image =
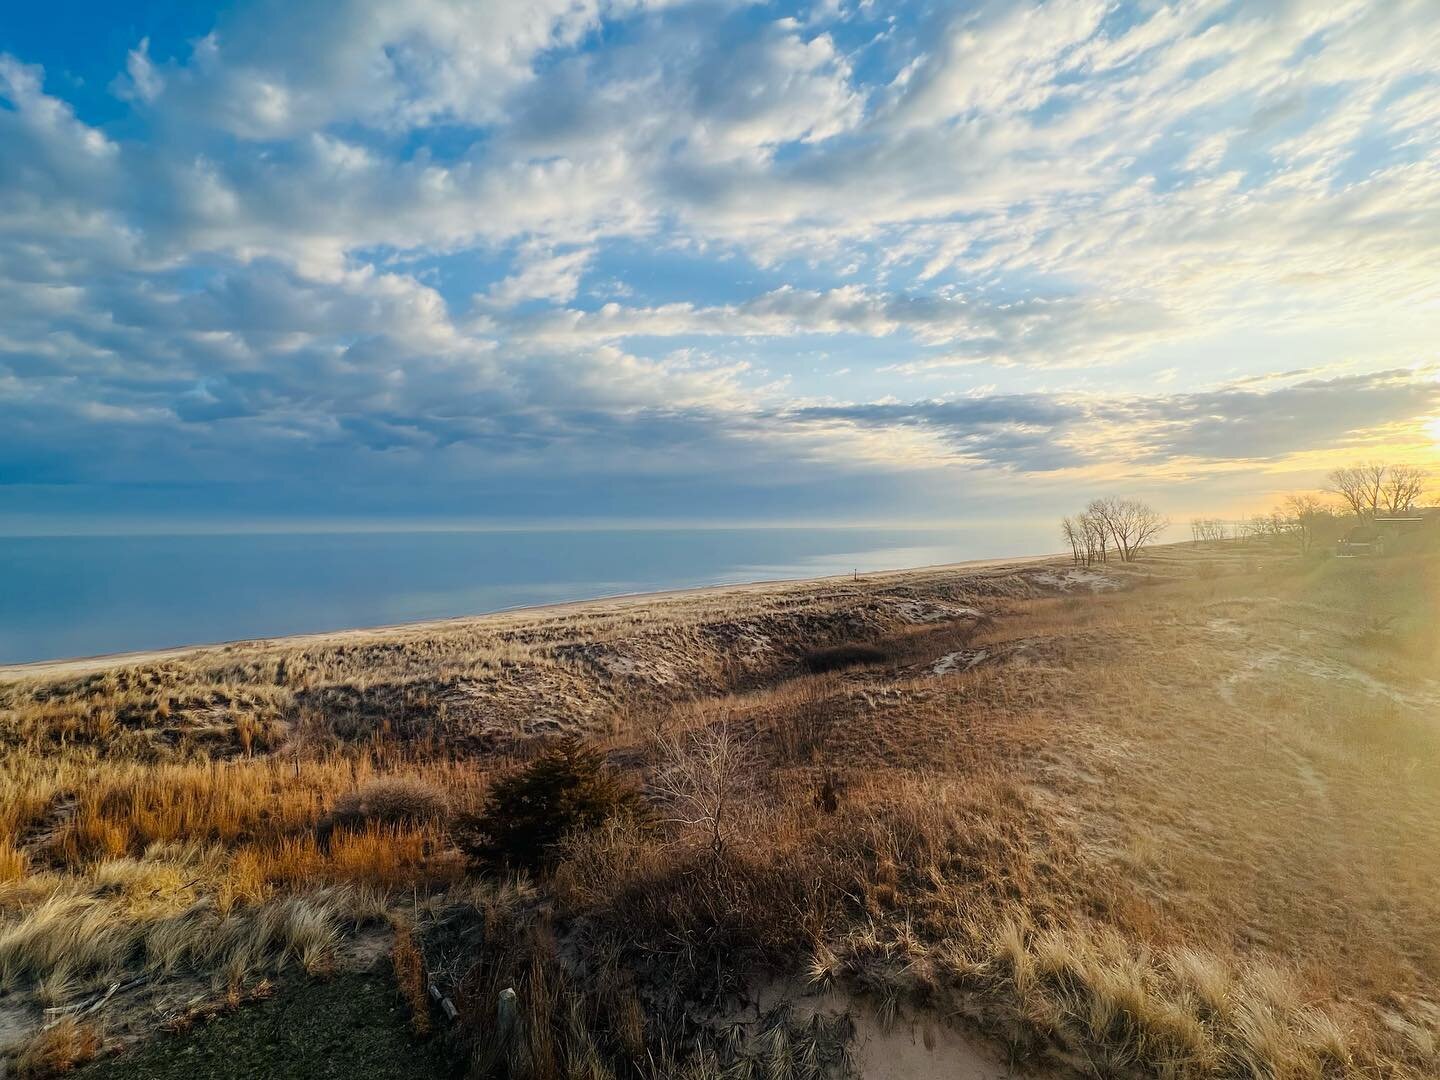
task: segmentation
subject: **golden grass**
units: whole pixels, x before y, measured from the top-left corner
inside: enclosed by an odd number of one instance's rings
[[[384,918],[395,902],[455,881],[464,868],[446,840],[441,808],[448,797],[463,802],[480,797],[486,773],[445,761],[408,765],[395,772],[371,754],[181,762],[106,761],[88,747],[56,755],[15,749],[0,766],[8,833],[0,843],[0,991],[33,995],[45,1007],[63,1005],[137,974],[152,982],[198,974],[235,996],[248,981],[287,967],[320,973],[337,963],[344,938],[364,923]],[[377,794],[393,802],[402,795],[420,820],[376,821],[361,817],[321,836],[320,826],[337,803],[371,806]]]
[[[337,800],[352,800],[382,779],[393,788],[415,788],[416,772],[387,772],[369,756],[332,755],[306,760],[270,758],[231,762],[149,763],[107,759],[89,751],[62,756],[13,751],[0,764],[0,791],[4,797],[4,827],[12,838],[38,832],[45,852],[74,867],[94,859],[139,853],[154,843],[201,840],[227,844],[276,841],[313,828]],[[444,761],[424,764],[424,788],[469,800],[483,790],[484,772]],[[421,815],[434,819],[442,812],[431,806]],[[51,820],[63,804],[63,820]]]
[[[23,898],[11,896],[6,920],[0,927],[0,987],[10,993],[39,983],[64,984],[75,992],[139,970],[162,976],[182,970],[220,974],[232,982],[297,961],[306,971],[320,971],[333,961],[343,927],[376,918],[385,911],[383,899],[350,887],[313,888],[258,904],[232,904],[226,911],[212,898],[198,897],[187,887],[175,887],[168,898],[157,900],[156,893],[171,883],[172,864],[158,860],[108,868],[84,889],[71,882],[52,882],[48,891]],[[203,855],[183,863],[189,871],[199,870]],[[157,890],[145,889],[158,880]]]
[[[0,841],[0,885],[17,880],[25,876],[29,861],[27,854],[16,847],[14,841],[8,837]]]

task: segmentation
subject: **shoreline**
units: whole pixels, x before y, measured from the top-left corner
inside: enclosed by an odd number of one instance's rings
[[[536,604],[527,604],[464,615],[397,623],[235,639],[83,656],[0,664],[0,681],[13,682],[32,677],[87,673],[117,667],[124,667],[244,646],[259,647],[360,639],[450,627],[530,613],[558,614],[571,609],[702,596],[712,594],[757,592],[780,587],[798,587],[858,579],[857,575],[846,573],[809,578],[782,578],[703,585],[644,592],[619,593]],[[935,572],[999,570],[1070,559],[1068,555],[1060,553],[1034,556],[1017,556],[873,571],[858,575],[859,581]]]

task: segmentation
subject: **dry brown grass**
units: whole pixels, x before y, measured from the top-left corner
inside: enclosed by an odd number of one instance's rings
[[[19,1050],[15,1057],[16,1074],[22,1078],[44,1078],[67,1072],[93,1059],[100,1051],[102,1044],[101,1036],[92,1025],[84,1024],[70,1017],[64,1017],[32,1036]]]
[[[934,573],[597,607],[279,647],[245,646],[118,671],[30,680],[0,693],[0,986],[63,1001],[124,969],[203,972],[224,985],[288,964],[323,970],[352,926],[403,909],[423,942],[457,919],[480,919],[487,931],[431,958],[477,1032],[494,1025],[494,994],[509,984],[523,992],[519,1075],[707,1075],[833,1053],[774,1016],[742,1039],[694,1030],[684,1002],[724,1002],[760,974],[836,986],[866,997],[884,1017],[915,1009],[967,1018],[1023,1058],[1093,1077],[1419,1078],[1440,1074],[1440,897],[1439,560],[1302,564],[1261,548],[1204,552],[1160,551],[1146,563],[1103,572],[1134,588],[1092,595],[1015,573]],[[445,834],[446,814],[481,802],[491,777],[561,730],[585,730],[657,800],[659,827],[620,822],[569,838],[548,875],[532,887],[471,882]],[[741,797],[727,800],[726,839],[718,853],[704,815],[667,812],[661,757],[708,745],[718,724],[748,749]],[[810,675],[805,657],[855,641],[877,651],[855,666]],[[397,970],[424,970],[426,957],[397,945]]]
[[[397,987],[410,1012],[409,1023],[415,1034],[422,1037],[431,1032],[431,1008],[424,955],[415,935],[413,925],[406,918],[398,917],[394,919],[394,933],[391,955],[392,969]]]
[[[1249,574],[1107,597],[1039,599],[1018,605],[969,642],[994,656],[991,664],[942,677],[899,671],[885,678],[850,676],[820,692],[800,682],[722,706],[774,732],[772,768],[741,832],[764,843],[734,851],[718,876],[684,852],[623,828],[578,838],[552,885],[572,919],[614,918],[613,930],[659,950],[667,940],[679,975],[781,955],[822,982],[847,980],[890,1008],[916,1001],[969,1015],[1017,1049],[1096,1076],[1434,1076],[1440,955],[1427,930],[1440,915],[1440,777],[1434,727],[1440,695],[1430,623],[1440,606],[1434,563],[1414,562]],[[1377,592],[1376,574],[1414,633],[1379,645],[1357,630]],[[826,815],[805,797],[813,763],[843,774],[841,805]],[[689,711],[682,723],[708,723],[706,710]]]

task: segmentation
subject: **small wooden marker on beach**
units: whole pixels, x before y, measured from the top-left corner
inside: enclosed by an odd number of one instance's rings
[[[512,987],[508,987],[499,992],[497,1004],[497,1045],[502,1050],[506,1049],[513,1036],[517,1018],[517,993]]]

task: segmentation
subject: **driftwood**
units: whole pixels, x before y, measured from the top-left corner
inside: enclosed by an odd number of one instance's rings
[[[458,1009],[453,1003],[440,989],[434,982],[430,982],[427,987],[431,998],[438,1003],[449,1021],[454,1022],[458,1016]]]
[[[96,1011],[109,1001],[111,997],[117,993],[131,989],[141,985],[147,981],[144,977],[137,977],[126,981],[113,983],[105,992],[93,996],[83,1001],[64,1006],[51,1007],[44,1010],[45,1016],[55,1018],[72,1013],[78,1018]]]

